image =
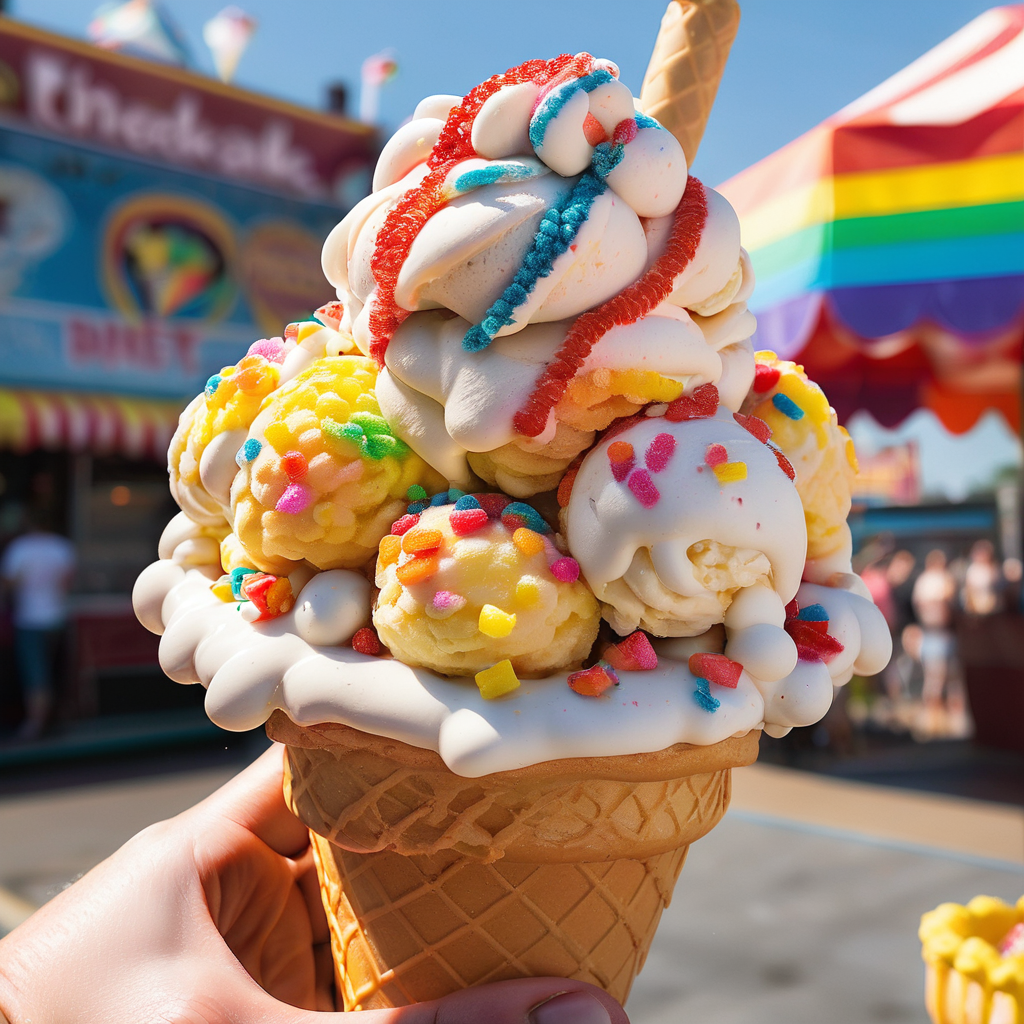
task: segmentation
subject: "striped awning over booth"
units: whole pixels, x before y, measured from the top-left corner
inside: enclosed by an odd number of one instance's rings
[[[163,460],[184,403],[109,395],[0,388],[0,447],[22,452],[43,449],[122,455],[131,458],[149,457]]]

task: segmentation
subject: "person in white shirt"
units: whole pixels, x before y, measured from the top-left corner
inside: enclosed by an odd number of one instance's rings
[[[47,723],[54,701],[54,672],[57,647],[67,621],[67,596],[75,566],[75,550],[70,540],[47,530],[40,518],[32,517],[28,530],[9,544],[0,563],[0,576],[13,596],[13,618],[15,653],[25,708],[25,718],[19,730],[19,739],[33,739],[40,735]]]

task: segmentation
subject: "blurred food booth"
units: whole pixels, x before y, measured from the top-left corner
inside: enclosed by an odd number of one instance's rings
[[[377,140],[372,129],[336,114],[305,109],[229,86],[199,74],[99,49],[0,17],[0,544],[20,530],[27,512],[40,513],[75,542],[78,560],[65,713],[78,717],[125,709],[126,694],[102,679],[155,664],[155,640],[134,622],[128,597],[136,574],[153,558],[161,528],[173,511],[166,484],[165,451],[181,408],[221,366],[235,362],[255,338],[279,335],[286,323],[306,317],[332,295],[318,261],[322,241],[333,225],[368,189]]]

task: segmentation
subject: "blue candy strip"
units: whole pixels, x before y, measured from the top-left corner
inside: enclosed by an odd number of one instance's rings
[[[481,506],[475,497],[467,494],[458,498],[455,503],[455,509],[458,511],[481,508]]]
[[[529,131],[530,144],[536,149],[542,145],[549,124],[561,111],[570,98],[578,91],[591,92],[600,86],[615,79],[607,69],[596,69],[596,70],[554,91],[544,98],[531,120]]]
[[[484,167],[475,169],[462,174],[453,182],[456,192],[463,194],[481,186],[498,183],[509,183],[531,179],[547,173],[546,168],[525,164],[508,164],[494,163]]]
[[[480,351],[486,348],[502,328],[513,323],[515,309],[524,303],[540,278],[550,275],[554,261],[568,249],[588,215],[594,200],[605,191],[606,185],[590,172],[584,174],[569,193],[559,199],[543,216],[530,251],[526,255],[512,282],[488,310],[483,320],[469,329],[463,339],[463,349],[467,351]]]
[[[642,113],[638,112],[635,115],[635,120],[638,128],[660,128],[664,130],[662,125],[654,119]]]

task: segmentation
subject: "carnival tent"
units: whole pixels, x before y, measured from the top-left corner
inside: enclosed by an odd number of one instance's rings
[[[752,303],[759,322],[756,344],[803,363],[812,377],[822,383],[843,420],[859,408],[869,411],[882,425],[893,426],[918,407],[930,408],[951,432],[968,431],[987,408],[997,408],[1015,429],[1020,425],[1021,364],[1024,335],[1024,3],[990,9],[914,63],[810,131],[719,187],[737,209],[758,280]]]

